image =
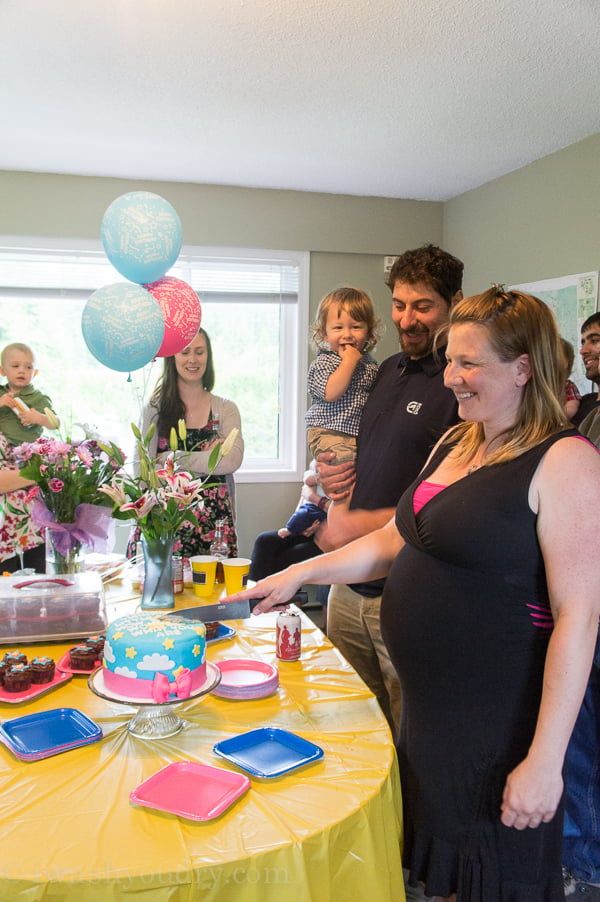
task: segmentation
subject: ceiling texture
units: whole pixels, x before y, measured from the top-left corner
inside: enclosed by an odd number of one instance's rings
[[[187,182],[440,201],[446,200],[600,131],[600,2],[594,0],[264,0],[0,0],[0,169]]]

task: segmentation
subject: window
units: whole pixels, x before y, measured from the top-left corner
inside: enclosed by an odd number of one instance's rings
[[[304,468],[305,452],[302,413],[305,407],[305,376],[308,352],[308,254],[300,252],[184,247],[169,274],[187,281],[198,293],[202,304],[202,324],[212,339],[216,376],[215,392],[236,402],[241,412],[246,451],[238,481],[298,481]],[[0,238],[0,348],[13,341],[24,341],[34,349],[39,374],[34,382],[52,398],[54,408],[69,432],[79,423],[93,425],[102,436],[115,440],[131,454],[131,421],[139,422],[142,405],[147,400],[163,367],[161,358],[130,374],[114,372],[101,364],[89,353],[81,334],[81,313],[91,292],[105,285],[125,280],[113,268],[105,256],[100,242],[67,240]]]

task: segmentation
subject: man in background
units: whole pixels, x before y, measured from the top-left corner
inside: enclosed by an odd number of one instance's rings
[[[593,314],[584,321],[581,328],[581,341],[580,352],[584,365],[587,378],[599,387],[599,391],[593,391],[583,395],[578,411],[572,420],[574,425],[580,426],[589,414],[600,405],[600,367],[599,363],[600,349],[600,312]]]
[[[600,902],[600,636],[597,641],[593,664],[584,699],[569,744],[566,761],[565,808],[563,843],[563,855],[565,894],[566,902]],[[582,325],[581,355],[584,362],[587,378],[600,385],[600,312],[589,317]],[[588,399],[587,412],[578,427],[600,450],[600,393],[592,392],[581,400]]]

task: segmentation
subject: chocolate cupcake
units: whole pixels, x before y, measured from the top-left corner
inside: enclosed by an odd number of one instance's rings
[[[55,663],[52,658],[45,656],[40,656],[32,659],[29,665],[31,671],[32,681],[33,684],[42,684],[51,682],[54,678],[55,670]]]
[[[4,673],[4,690],[7,692],[21,692],[27,690],[31,687],[32,679],[31,671],[28,665],[23,663],[11,666],[9,670]]]
[[[206,640],[214,639],[217,635],[220,624],[219,620],[214,622],[205,622],[206,636]]]
[[[72,669],[77,670],[92,671],[95,666],[97,658],[96,650],[86,644],[81,644],[70,649],[69,656],[69,665]]]
[[[5,672],[9,670],[12,665],[8,664],[4,659],[0,663],[0,686],[4,686],[4,676]]]
[[[19,650],[13,650],[5,653],[4,660],[9,666],[20,664],[27,664],[27,656]]]
[[[105,642],[105,637],[98,635],[87,637],[84,644],[94,649],[97,656],[97,660],[101,660],[103,653]]]
[[[38,598],[19,598],[16,605],[15,622],[16,635],[21,636],[34,636],[39,634],[46,621],[42,619],[43,601]]]

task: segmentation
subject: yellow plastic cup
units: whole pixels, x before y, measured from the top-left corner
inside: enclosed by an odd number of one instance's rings
[[[190,557],[190,563],[192,572],[193,588],[196,595],[204,597],[211,595],[214,587],[216,572],[217,558],[210,555],[198,555]]]
[[[231,595],[246,588],[251,561],[250,559],[242,558],[228,558],[222,560],[226,594]]]

